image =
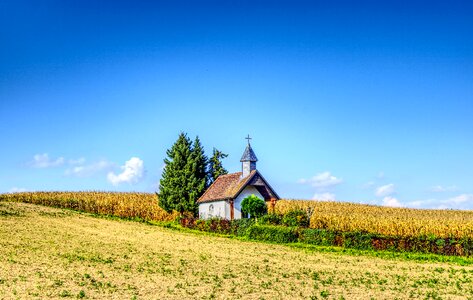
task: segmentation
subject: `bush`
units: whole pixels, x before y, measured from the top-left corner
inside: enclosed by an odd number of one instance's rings
[[[263,225],[262,222],[266,224],[280,220],[282,216],[271,214],[261,218],[257,224],[254,219],[242,219],[231,221],[217,218],[206,220],[202,220],[196,219],[191,216],[180,218],[180,224],[184,227],[190,228],[202,231],[224,234],[232,234],[236,236],[243,236],[253,240],[267,241],[279,243],[290,243],[299,241],[303,243],[324,246],[337,246],[365,250],[387,250],[405,252],[403,251],[462,256],[471,256],[473,253],[473,240],[464,238],[460,240],[451,238],[441,238],[433,236],[410,237],[392,236],[363,232],[344,232],[322,229],[318,229],[281,226],[269,225]]]
[[[308,227],[309,225],[309,220],[307,214],[302,210],[294,210],[290,211],[285,214],[284,215],[282,219],[282,225],[296,227],[294,226],[304,227]]]
[[[252,226],[255,222],[254,219],[239,219],[231,221],[232,233],[236,235],[237,236],[246,236],[246,232],[248,228]]]
[[[254,224],[248,228],[246,232],[246,236],[251,239],[265,241],[269,241],[279,243],[287,243],[296,242],[298,239],[298,233],[296,228],[280,226],[262,225]]]
[[[387,250],[403,252],[407,251],[411,252],[430,253],[459,256],[469,256],[473,254],[473,240],[469,239],[458,240],[446,238],[446,239],[429,236],[419,237],[385,236],[385,235],[362,232],[338,232],[321,229],[305,229],[300,232],[299,241],[304,243],[327,246],[333,245],[348,248],[367,250]]]
[[[373,249],[373,244],[372,242],[373,238],[377,236],[378,235],[368,233],[358,232],[345,232],[342,234],[343,240],[343,247],[349,248],[360,249],[364,249],[366,250]]]
[[[231,221],[224,219],[214,218],[206,220],[202,220],[191,217],[182,217],[179,221],[181,226],[192,229],[209,232],[225,234],[229,234],[233,233]]]
[[[259,217],[258,222],[259,224],[268,225],[281,225],[282,220],[282,216],[277,214],[271,213],[270,214],[264,215],[260,218]]]
[[[211,220],[207,220],[207,221],[209,225],[210,232],[225,234],[230,234],[231,232],[231,223],[229,220],[225,219],[209,219]]]
[[[331,246],[335,244],[336,237],[336,233],[329,231],[321,229],[305,229],[301,231],[301,234],[299,238],[301,242],[317,245],[326,246]]]
[[[265,201],[252,194],[242,200],[241,205],[242,212],[250,214],[250,217],[253,218],[261,217],[263,215],[267,212],[267,207]]]
[[[181,226],[188,228],[195,228],[197,220],[193,217],[192,216],[184,217],[180,217],[182,216],[178,217],[179,222]]]

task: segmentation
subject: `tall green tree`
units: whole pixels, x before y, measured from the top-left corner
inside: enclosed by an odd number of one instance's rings
[[[170,149],[166,152],[167,156],[164,160],[165,165],[159,187],[158,197],[160,206],[165,210],[169,212],[175,210],[181,213],[188,212],[197,213],[197,206],[196,202],[201,195],[205,192],[211,182],[216,179],[219,175],[228,173],[221,164],[221,159],[227,156],[214,148],[212,159],[210,161],[205,154],[204,149],[198,136],[197,136],[193,143],[185,133],[180,133],[179,137]]]
[[[188,190],[192,192],[189,193],[189,201],[195,203],[202,194],[204,193],[208,186],[208,176],[207,169],[208,159],[205,155],[203,147],[198,136],[195,139],[191,149],[191,153],[190,158],[188,162],[188,167],[190,170],[190,176],[188,182]],[[195,214],[197,211],[197,205],[193,211]]]
[[[209,166],[208,171],[210,183],[216,180],[220,175],[228,174],[228,171],[223,167],[222,163],[222,159],[226,158],[228,155],[220,151],[215,148],[213,148],[213,154],[211,158],[209,160]]]
[[[159,191],[158,195],[159,199],[159,205],[168,212],[175,210],[181,213],[187,211],[196,212],[196,206],[195,201],[196,193],[193,184],[190,182],[196,182],[192,166],[193,154],[192,143],[185,133],[181,132],[177,140],[170,149],[166,151],[167,156],[164,160],[165,165],[159,187]]]

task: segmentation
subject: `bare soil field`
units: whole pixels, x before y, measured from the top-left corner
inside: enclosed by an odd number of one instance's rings
[[[178,231],[136,222],[98,218],[82,213],[22,203],[0,202],[0,299],[86,298],[93,299],[275,299],[473,299],[473,266],[462,266],[452,263],[410,261],[403,259],[386,259],[365,255],[353,255],[302,250],[280,245],[244,241],[209,235]]]

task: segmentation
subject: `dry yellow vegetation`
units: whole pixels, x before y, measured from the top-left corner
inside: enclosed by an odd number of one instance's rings
[[[0,299],[58,299],[63,297],[97,299],[322,299],[426,299],[473,299],[473,266],[461,266],[450,263],[417,262],[399,259],[385,259],[368,256],[354,256],[338,253],[309,252],[280,245],[244,241],[200,234],[181,232],[137,222],[97,218],[71,211],[28,204],[0,201]]]
[[[311,201],[301,200],[279,200],[275,208],[276,213],[285,213],[290,210],[299,209],[305,210],[310,206],[314,210],[310,222],[310,227],[346,232],[360,231],[394,236],[413,237],[433,235],[444,238],[473,238],[473,211],[447,210],[433,210],[385,207],[342,202]],[[164,221],[175,220],[177,213],[168,214],[159,207],[156,195],[147,193],[105,192],[90,191],[92,192],[31,192],[8,194],[0,194],[0,200],[20,202],[72,209],[99,214],[128,218],[140,218],[145,220]]]
[[[26,192],[20,193],[0,194],[0,200],[37,204],[55,207],[65,208],[98,214],[114,216],[125,218],[138,218],[146,220],[163,221],[168,221],[176,219],[177,213],[168,213],[158,206],[157,195],[148,193],[124,192],[105,192],[91,191],[89,192]]]
[[[473,238],[473,211],[447,210],[437,210],[397,208],[339,202],[321,201],[291,200],[281,200],[276,203],[275,209],[276,213],[285,213],[290,210],[297,209],[301,209],[305,211],[309,207],[313,207],[313,213],[310,222],[310,227],[340,231],[360,231],[406,237],[412,237],[434,235],[438,237],[469,238]]]

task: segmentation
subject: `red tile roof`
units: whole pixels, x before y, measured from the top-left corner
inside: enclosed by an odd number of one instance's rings
[[[253,176],[256,172],[256,170],[252,170],[250,175],[244,178],[241,178],[241,172],[223,175],[219,176],[206,191],[198,200],[197,203],[211,202],[221,200],[232,199],[236,197],[237,195]]]

